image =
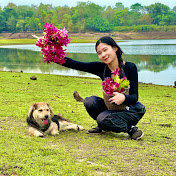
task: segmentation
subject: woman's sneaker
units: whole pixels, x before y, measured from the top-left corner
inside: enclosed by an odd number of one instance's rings
[[[144,134],[140,129],[137,128],[139,127],[132,127],[131,132],[130,130],[129,134],[132,140],[138,140],[142,138]]]
[[[90,129],[86,132],[89,134],[101,134],[102,133],[102,129],[97,126],[97,127]]]

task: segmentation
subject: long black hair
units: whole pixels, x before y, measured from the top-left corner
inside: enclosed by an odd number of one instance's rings
[[[104,43],[113,47],[115,47],[113,46],[117,47],[118,51],[117,49],[116,53],[118,60],[120,69],[124,70],[123,69],[123,63],[122,56],[123,52],[121,48],[119,47],[115,41],[115,40],[108,36],[103,36],[105,37],[101,37],[96,43],[95,48],[96,50],[97,48],[100,43]]]

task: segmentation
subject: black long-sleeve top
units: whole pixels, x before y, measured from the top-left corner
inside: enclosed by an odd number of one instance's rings
[[[65,57],[66,62],[63,65],[63,66],[81,71],[87,72],[92,74],[96,75],[101,78],[102,81],[109,77],[110,79],[111,75],[111,71],[107,65],[108,64],[106,64],[102,62],[82,62],[73,60],[67,57]],[[137,68],[135,64],[130,62],[125,62],[124,69],[125,74],[130,83],[130,86],[129,95],[125,95],[125,100],[124,102],[127,106],[135,104],[138,100],[138,77]]]

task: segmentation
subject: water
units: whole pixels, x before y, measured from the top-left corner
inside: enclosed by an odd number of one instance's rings
[[[165,40],[161,39],[163,40],[118,40],[118,45],[121,47],[125,54],[132,55],[176,55],[176,39],[169,39]],[[95,44],[93,43],[71,43],[66,48],[68,53],[96,53],[95,48]],[[8,48],[19,49],[36,51],[40,51],[40,48],[34,45],[11,45],[9,46],[0,46],[0,48]]]
[[[161,85],[173,85],[176,80],[176,39],[171,39],[167,40],[124,40],[117,42],[122,49],[125,54],[123,55],[123,59],[127,61],[133,62],[137,65],[138,69],[139,77],[139,82],[150,83]],[[13,45],[9,46],[0,46],[0,70],[7,71],[18,71],[22,70],[27,73],[41,73],[63,75],[80,76],[93,77],[97,77],[87,73],[65,68],[57,64],[52,63],[47,65],[46,63],[42,63],[42,58],[40,50],[41,49],[34,45]],[[86,44],[78,43],[69,44],[67,48],[67,52],[69,57],[78,60],[86,62],[94,61],[98,61],[98,58],[94,48],[95,44],[93,43],[84,43]]]

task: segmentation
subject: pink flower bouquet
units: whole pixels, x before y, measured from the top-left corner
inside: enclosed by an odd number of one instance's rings
[[[125,108],[126,106],[125,104],[117,105],[115,103],[111,104],[108,100],[113,96],[113,92],[117,92],[125,94],[129,94],[129,79],[128,81],[126,77],[121,78],[119,77],[120,71],[120,69],[116,69],[113,73],[114,73],[114,79],[110,78],[105,79],[102,83],[103,92],[104,100],[105,103],[109,111],[110,110],[121,110]]]
[[[66,45],[71,42],[70,41],[67,34],[69,32],[65,30],[65,27],[63,27],[63,30],[61,30],[56,27],[52,24],[48,23],[46,23],[45,28],[43,32],[43,37],[40,38],[36,37],[38,38],[36,46],[40,47],[41,49],[44,61],[45,63],[46,61],[48,65],[51,62],[53,62],[61,64],[65,63],[65,59],[63,58],[67,55],[65,53],[66,49],[61,48],[64,46],[68,46]]]

